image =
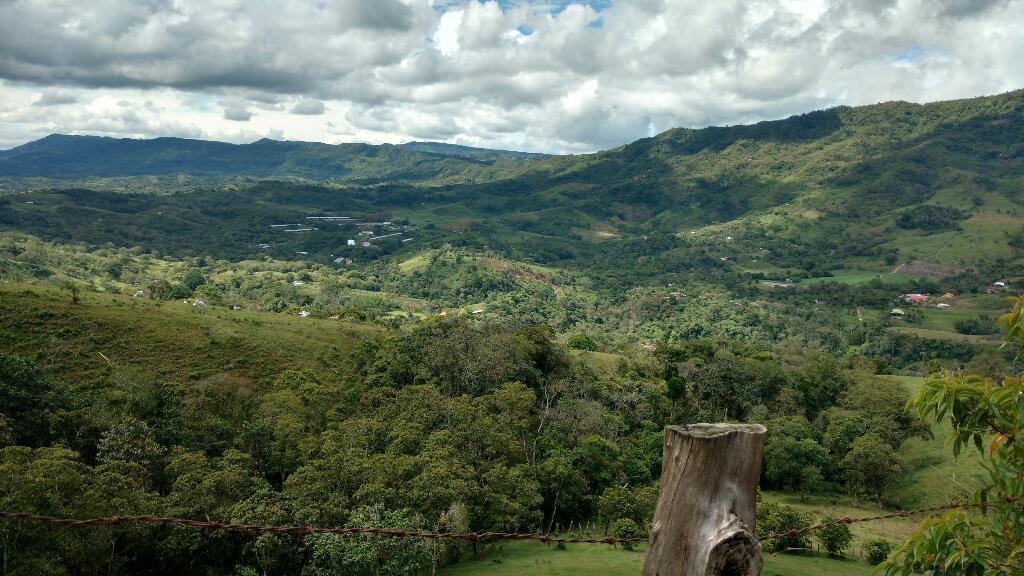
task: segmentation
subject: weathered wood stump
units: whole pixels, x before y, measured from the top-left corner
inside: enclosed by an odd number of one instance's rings
[[[762,450],[766,428],[757,424],[697,424],[686,426],[670,426],[666,428],[660,494],[643,571],[643,576],[759,576],[762,568],[761,549],[754,533],[756,506],[756,493],[762,460]]]

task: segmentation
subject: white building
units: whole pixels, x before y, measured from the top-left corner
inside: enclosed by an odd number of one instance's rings
[[[348,239],[347,241],[347,245],[350,246],[356,246],[356,241],[353,239]]]

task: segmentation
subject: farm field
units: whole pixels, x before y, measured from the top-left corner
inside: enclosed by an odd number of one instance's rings
[[[357,341],[377,332],[368,324],[302,318],[292,315],[250,312],[219,307],[200,308],[178,301],[164,302],[98,293],[82,293],[80,304],[73,304],[66,292],[50,288],[0,283],[0,345],[4,350],[36,357],[54,373],[70,381],[84,382],[117,367],[145,367],[168,381],[197,380],[228,372],[253,379],[264,378],[287,367],[331,370]]]
[[[444,576],[575,576],[599,574],[603,576],[638,576],[642,570],[644,558],[642,547],[632,551],[628,551],[603,545],[570,545],[563,551],[552,545],[546,546],[530,542],[510,542],[487,546],[479,559],[463,561],[439,571]],[[766,556],[762,576],[866,576],[871,575],[874,567],[853,560],[835,559],[809,554]]]
[[[888,282],[892,283],[903,282],[913,279],[909,275],[897,273],[883,273],[871,271],[855,270],[833,270],[831,276],[810,278],[800,282],[801,285],[810,285],[822,283],[834,282],[855,285],[870,282],[876,278],[883,282]]]

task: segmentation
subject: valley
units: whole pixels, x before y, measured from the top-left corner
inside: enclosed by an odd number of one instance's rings
[[[953,454],[947,440],[956,430],[905,408],[934,375],[968,373],[996,379],[1020,369],[1009,334],[997,324],[1024,289],[1024,92],[922,105],[899,102],[834,108],[752,125],[674,130],[594,154],[548,156],[413,141],[405,146],[262,141],[241,145],[172,138],[141,140],[56,135],[0,152],[0,505],[64,516],[155,514],[281,525],[362,526],[431,531],[535,531],[647,537],[659,489],[664,426],[700,422],[758,422],[767,426],[757,530],[783,531],[834,518],[937,505],[968,497],[992,449]],[[19,539],[15,573],[142,573],[160,559],[159,573],[248,574],[373,574],[387,563],[389,574],[637,574],[645,552],[597,545],[464,544],[357,537],[222,534],[209,540],[190,527],[141,527],[69,537],[38,526],[0,523],[0,536]],[[847,543],[829,557],[818,535],[796,536],[766,551],[765,575],[872,574],[866,551],[877,540],[898,547],[921,518],[853,525]]]

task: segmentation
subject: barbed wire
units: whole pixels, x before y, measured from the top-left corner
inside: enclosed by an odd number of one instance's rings
[[[940,511],[969,508],[984,508],[991,507],[1003,502],[1009,503],[1024,502],[1024,496],[1013,497],[1005,496],[982,502],[954,502],[941,505],[925,507],[907,511],[898,511],[880,515],[856,518],[844,517],[798,529],[794,529],[759,537],[759,541],[766,541],[780,538],[797,536],[809,532],[840,524],[851,524],[869,522],[906,517]]]
[[[489,532],[472,532],[468,533],[412,531],[365,527],[340,527],[326,528],[303,525],[289,526],[273,526],[257,524],[228,523],[210,520],[198,520],[150,515],[114,516],[85,519],[74,519],[20,512],[0,511],[0,518],[29,520],[64,526],[111,526],[132,523],[151,523],[199,528],[205,531],[212,530],[287,534],[301,538],[313,534],[328,534],[343,535],[368,534],[392,537],[407,537],[425,539],[454,539],[480,543],[484,540],[536,540],[541,542],[606,544],[647,542],[647,538],[588,538],[562,537],[539,533]]]
[[[211,520],[199,520],[151,515],[124,515],[81,519],[67,518],[23,512],[0,511],[0,518],[36,521],[58,526],[114,526],[135,523],[147,523],[184,526],[201,529],[205,532],[212,530],[286,534],[299,538],[315,534],[354,535],[365,534],[399,538],[438,539],[448,539],[479,543],[485,540],[535,540],[543,543],[616,544],[645,542],[649,539],[640,537],[622,538],[611,537],[601,538],[564,537],[540,533],[497,532],[471,532],[465,533],[413,531],[366,527],[314,527],[305,525],[277,526],[257,524],[230,523]],[[761,542],[786,537],[792,537],[838,524],[853,524],[900,518],[952,509],[992,507],[1001,502],[1013,503],[1024,502],[1024,496],[1014,497],[1005,497],[977,503],[957,502],[860,518],[845,517],[802,528],[770,534],[758,537]]]

